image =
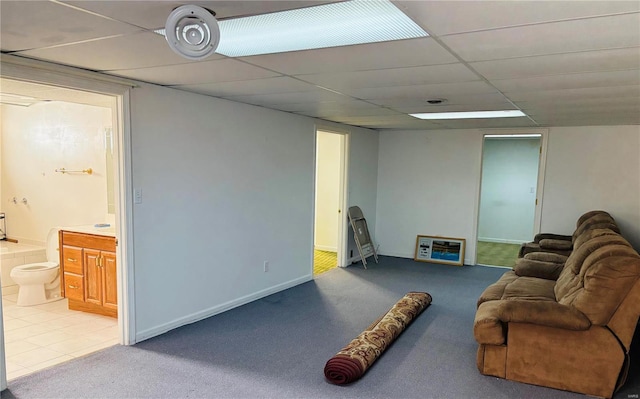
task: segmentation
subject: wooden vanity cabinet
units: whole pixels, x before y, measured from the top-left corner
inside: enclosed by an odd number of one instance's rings
[[[116,266],[116,238],[112,237],[74,232],[61,230],[59,234],[60,246],[60,260],[62,276],[61,294],[68,299],[69,309],[83,311],[117,317],[117,289]]]

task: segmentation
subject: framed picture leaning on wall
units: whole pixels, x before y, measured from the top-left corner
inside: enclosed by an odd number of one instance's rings
[[[464,262],[465,247],[466,241],[465,239],[446,237],[418,235],[416,240],[416,244],[414,260],[425,262],[438,263],[462,266]]]

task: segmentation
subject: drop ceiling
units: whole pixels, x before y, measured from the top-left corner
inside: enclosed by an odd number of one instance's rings
[[[197,4],[215,11],[219,19],[266,13],[327,3],[323,1],[22,1],[1,0],[0,5],[0,47],[3,53],[58,63],[231,100],[347,124],[378,129],[510,128],[518,127],[640,124],[640,1],[396,1],[392,2],[431,35],[425,38],[237,58],[231,58],[216,54],[203,61],[193,61],[182,58],[169,49],[163,37],[152,33],[152,29],[162,27],[170,11],[180,4]],[[421,112],[503,110],[520,109],[530,117],[503,119],[422,121],[406,115]],[[434,98],[447,99],[442,105],[430,105],[426,100]],[[13,86],[1,81],[3,93]]]

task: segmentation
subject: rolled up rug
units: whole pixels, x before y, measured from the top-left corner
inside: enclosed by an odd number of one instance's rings
[[[423,310],[430,305],[432,298],[428,293],[418,292],[409,292],[401,299],[385,314],[365,330],[329,360],[326,364],[324,370],[325,376],[329,382],[339,385],[350,383],[360,378],[385,350]]]

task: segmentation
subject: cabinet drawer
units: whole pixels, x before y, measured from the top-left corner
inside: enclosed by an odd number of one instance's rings
[[[84,287],[83,276],[71,274],[64,272],[65,295],[67,298],[75,300],[84,301]]]
[[[83,275],[83,262],[82,264],[83,257],[82,248],[79,248],[67,246],[63,246],[62,256],[64,272],[68,272]]]

